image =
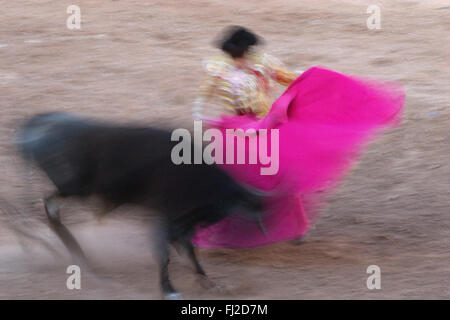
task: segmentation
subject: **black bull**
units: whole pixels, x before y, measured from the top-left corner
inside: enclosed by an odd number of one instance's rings
[[[61,222],[55,199],[73,196],[84,197],[93,195],[98,196],[103,200],[109,210],[124,204],[138,205],[159,216],[161,224],[152,242],[155,247],[160,267],[160,280],[163,294],[167,299],[179,296],[169,280],[168,270],[169,256],[169,243],[184,249],[194,265],[196,272],[204,283],[210,282],[197,260],[191,239],[196,227],[214,224],[240,208],[251,215],[257,216],[261,210],[262,198],[238,184],[215,165],[198,164],[192,165],[174,165],[171,159],[171,151],[176,142],[171,142],[171,131],[146,127],[122,126],[98,122],[63,113],[48,113],[32,117],[20,130],[18,145],[24,158],[32,161],[43,170],[56,187],[54,192],[45,198],[45,210],[52,228],[70,252],[74,260],[78,263],[86,265],[85,257],[79,244],[69,231]]]

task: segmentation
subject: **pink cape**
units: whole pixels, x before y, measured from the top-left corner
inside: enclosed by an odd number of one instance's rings
[[[244,215],[234,214],[216,224],[203,229],[198,229],[193,239],[195,246],[207,248],[228,247],[246,248],[301,237],[307,232],[311,224],[312,213],[302,207],[302,199],[309,194],[313,194],[318,191],[331,190],[349,169],[367,143],[374,138],[381,128],[399,123],[405,98],[403,89],[400,85],[392,83],[384,83],[352,77],[319,67],[312,67],[295,80],[275,102],[266,117],[260,120],[250,116],[224,116],[216,125],[224,133],[226,128],[259,129],[279,129],[279,171],[273,175],[261,175],[260,169],[269,165],[255,164],[224,164],[220,166],[238,182],[272,194],[265,203],[265,213],[263,217],[264,233],[255,221],[244,218]],[[259,139],[256,134],[249,139]],[[250,145],[247,140],[247,152]]]

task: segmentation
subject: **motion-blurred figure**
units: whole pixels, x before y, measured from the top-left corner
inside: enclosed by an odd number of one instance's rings
[[[314,195],[318,191],[331,190],[344,175],[360,153],[362,147],[382,128],[398,122],[404,101],[404,92],[400,86],[352,77],[319,67],[312,67],[299,76],[286,70],[278,60],[266,54],[254,51],[253,47],[261,41],[259,37],[243,27],[233,27],[228,29],[219,46],[226,55],[206,60],[204,66],[207,76],[194,107],[194,118],[207,120],[208,125],[220,129],[225,137],[227,129],[241,129],[268,130],[268,142],[274,128],[279,134],[277,149],[279,153],[279,169],[275,175],[261,175],[262,163],[250,164],[221,164],[223,169],[238,181],[272,195],[265,203],[266,212],[263,223],[265,232],[253,221],[248,221],[232,215],[215,225],[198,231],[194,240],[195,244],[201,247],[251,247],[284,240],[299,238],[310,228],[314,210],[305,210],[302,204],[305,196]],[[270,79],[290,87],[270,106],[268,93]],[[246,157],[260,145],[261,134],[247,134]],[[235,148],[234,157],[238,153]]]
[[[228,29],[218,45],[223,51],[223,55],[205,59],[204,66],[206,77],[200,88],[200,95],[194,106],[194,118],[204,120],[214,120],[225,114],[237,115],[254,114],[260,117],[265,116],[270,109],[271,104],[269,93],[273,81],[285,86],[289,85],[298,75],[287,70],[285,66],[276,58],[268,54],[253,49],[262,42],[261,38],[245,28],[236,26]]]

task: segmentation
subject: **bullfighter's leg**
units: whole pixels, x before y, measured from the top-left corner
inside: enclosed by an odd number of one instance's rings
[[[176,291],[170,281],[168,267],[170,259],[169,241],[169,234],[167,225],[165,223],[161,223],[161,224],[156,230],[154,234],[154,239],[153,243],[157,259],[159,264],[160,270],[160,284],[164,299],[175,300],[181,299],[181,295]]]
[[[59,213],[59,207],[55,200],[59,197],[59,193],[55,192],[44,200],[45,211],[50,222],[50,227],[58,236],[70,253],[75,264],[79,265],[88,269],[89,265],[85,256],[80,246],[77,241],[67,228],[62,224]]]

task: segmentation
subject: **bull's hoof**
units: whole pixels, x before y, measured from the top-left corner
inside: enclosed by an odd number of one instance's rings
[[[215,285],[211,287],[207,290],[214,293],[222,294],[227,293],[227,290],[225,286],[217,284],[213,284]]]
[[[165,294],[164,297],[165,300],[183,300],[182,295],[179,293],[167,293],[169,294]]]
[[[225,287],[221,285],[216,284],[216,283],[205,276],[201,276],[199,279],[200,285],[205,289],[212,292],[221,293],[225,291]]]
[[[207,277],[207,276],[202,275],[198,277],[198,281],[202,287],[202,288],[207,289],[211,289],[215,287],[216,286],[215,282],[214,282]]]

